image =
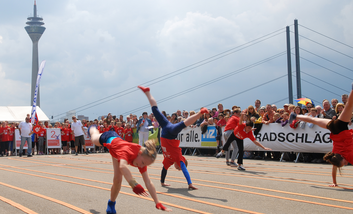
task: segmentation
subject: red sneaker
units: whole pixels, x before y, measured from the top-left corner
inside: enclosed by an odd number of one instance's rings
[[[205,113],[209,113],[209,110],[206,108],[202,108],[200,112],[203,114]]]
[[[138,88],[139,88],[144,92],[149,92],[150,90],[150,88],[148,87],[138,86]]]

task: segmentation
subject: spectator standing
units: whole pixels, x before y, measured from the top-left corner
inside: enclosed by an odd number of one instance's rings
[[[30,122],[30,118],[26,117],[25,120],[25,122],[21,122],[19,125],[19,130],[21,137],[20,153],[19,154],[20,158],[22,156],[23,148],[23,147],[25,144],[26,141],[28,145],[27,153],[27,157],[32,157],[32,139],[31,135],[33,134],[33,128],[31,123]]]
[[[337,117],[335,110],[332,109],[328,100],[325,99],[323,102],[323,106],[324,110],[322,113],[324,116],[324,118],[329,119],[333,119],[334,121]]]
[[[337,103],[338,105],[338,100],[335,98],[334,97],[331,101],[332,109],[335,110]]]
[[[318,104],[315,108],[317,109],[317,117],[320,118],[324,118],[323,114],[322,113],[322,107],[319,105]]]
[[[343,111],[344,107],[345,107],[343,103],[338,103],[335,107],[335,111],[338,118],[339,116]]]
[[[139,145],[142,146],[143,146],[144,142],[148,140],[149,134],[149,126],[152,126],[152,121],[147,118],[148,115],[147,112],[143,112],[142,116],[144,117],[140,119],[137,124],[137,131],[139,134]],[[152,131],[153,133],[153,128]]]
[[[7,122],[2,122],[2,128],[1,126],[0,131],[1,137],[0,135],[1,146],[0,144],[1,152],[0,156],[7,156],[9,155],[8,150],[10,141],[10,137],[11,129],[6,123]]]
[[[247,121],[250,121],[252,117],[255,117],[255,120],[259,119],[260,116],[256,110],[251,104],[249,107],[248,105],[247,111],[247,115],[246,113],[247,119]],[[253,122],[255,122],[254,120]]]
[[[75,137],[75,155],[78,155],[78,147],[81,143],[82,147],[83,145],[84,151],[88,156],[88,153],[86,149],[85,141],[84,136],[84,131],[83,126],[80,120],[77,120],[76,116],[73,116],[72,118],[73,122],[71,124],[71,130],[72,130]]]
[[[277,106],[274,104],[271,105],[273,111],[276,112],[277,110]]]
[[[272,106],[269,104],[267,104],[266,107],[266,112],[263,117],[262,119],[262,123],[265,124],[273,123],[274,121],[273,122],[273,117],[275,113],[272,109]]]
[[[288,110],[289,104],[284,104],[283,109],[284,107],[284,112],[286,112],[290,113],[289,108]]]
[[[123,140],[124,138],[124,128],[122,126],[122,122],[118,122],[117,125],[116,129],[114,130]]]
[[[37,134],[38,138],[38,144],[37,155],[41,155],[45,154],[43,153],[44,149],[43,151],[43,146],[45,141],[46,131],[42,122],[39,122],[38,124],[40,127],[40,129]]]
[[[70,139],[70,135],[71,129],[69,128],[68,127],[67,123],[63,123],[63,128],[61,130],[61,137],[63,149],[63,154],[68,154],[69,152]]]
[[[126,128],[124,131],[125,141],[129,142],[133,142],[133,132],[129,123],[128,125],[127,123]]]
[[[224,116],[225,112],[224,114],[223,104],[219,103],[217,107],[218,107],[218,111],[214,114],[216,115],[213,115],[213,117],[217,117],[218,119],[218,115],[222,113]]]
[[[255,108],[256,112],[259,112],[261,107],[261,101],[257,99],[255,102]]]
[[[173,125],[174,124],[178,123],[178,117],[180,117],[182,116],[178,116],[178,114],[177,113],[173,113],[170,119],[170,121]]]
[[[341,97],[342,102],[345,106],[347,103],[348,99],[348,95],[347,94],[343,94]]]

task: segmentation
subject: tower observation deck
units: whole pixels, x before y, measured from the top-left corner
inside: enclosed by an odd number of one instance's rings
[[[32,41],[33,45],[32,60],[32,70],[31,91],[31,96],[30,105],[34,104],[33,103],[34,94],[35,90],[39,66],[38,51],[38,44],[39,40],[44,32],[46,28],[42,25],[44,25],[43,18],[37,16],[37,8],[36,1],[34,1],[33,17],[28,17],[26,22],[27,26],[25,28]],[[40,106],[40,94],[38,89],[37,100],[37,106]]]

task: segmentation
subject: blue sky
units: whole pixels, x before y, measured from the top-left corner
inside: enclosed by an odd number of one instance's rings
[[[289,25],[292,32],[295,18],[299,20],[300,48],[302,79],[302,95],[314,99],[317,104],[324,99],[340,98],[341,94],[348,93],[353,77],[353,27],[351,23],[353,19],[353,2],[328,0],[298,1],[202,1],[170,0],[125,1],[107,0],[100,1],[86,0],[73,0],[49,1],[37,0],[38,15],[44,18],[46,30],[39,42],[39,60],[46,60],[46,65],[41,82],[41,108],[49,117],[58,115],[74,109],[92,119],[110,112],[117,115],[130,112],[140,115],[143,111],[150,111],[149,107],[139,108],[148,104],[147,100],[141,92],[133,88],[140,84],[151,85],[151,92],[158,101],[186,90],[190,92],[158,104],[160,108],[170,113],[177,110],[195,110],[202,106],[215,107],[219,100],[227,109],[236,104],[244,108],[254,104],[255,99],[260,99],[263,104],[272,103],[281,106],[288,101],[287,77],[277,78],[287,74],[287,65],[286,54],[238,73],[243,68],[252,65],[286,50],[285,27]],[[0,0],[0,70],[0,83],[3,88],[0,106],[19,106],[30,105],[30,94],[32,42],[24,29],[27,16],[33,15],[33,0],[8,1]],[[259,37],[268,39],[213,61],[189,70],[165,80],[152,84],[152,80],[172,73],[221,53],[251,42]],[[92,107],[87,104],[121,92],[122,96]],[[315,32],[323,34],[349,46],[345,46]],[[265,36],[276,31],[280,34],[270,38]],[[232,72],[237,74],[218,80],[222,76]],[[296,97],[296,84],[293,76],[293,92]],[[294,37],[291,33],[291,47],[294,48]],[[293,72],[295,69],[294,54],[292,60]]]

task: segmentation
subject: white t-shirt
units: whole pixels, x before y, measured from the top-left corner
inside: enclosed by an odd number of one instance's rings
[[[75,137],[77,137],[83,135],[84,135],[84,133],[82,129],[83,126],[80,120],[77,120],[77,122],[72,122],[71,125],[71,129],[73,130]]]
[[[30,132],[32,132],[32,125],[31,123],[21,122],[19,126],[19,128],[21,131],[21,136],[24,137],[30,137]]]

